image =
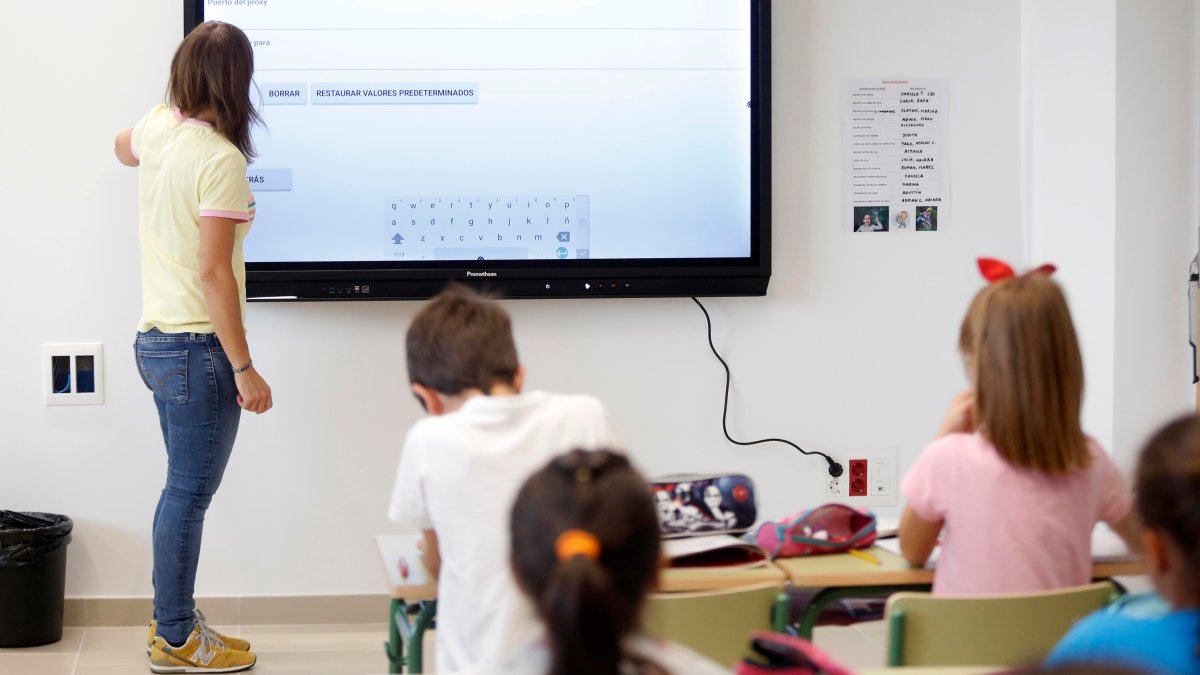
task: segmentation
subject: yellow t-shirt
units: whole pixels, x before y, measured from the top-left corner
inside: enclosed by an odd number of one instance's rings
[[[139,160],[139,228],[141,251],[143,308],[138,330],[147,331],[154,327],[165,333],[214,333],[204,297],[199,271],[199,218],[206,215],[237,220],[232,261],[239,292],[243,322],[245,318],[245,267],[242,243],[251,226],[255,203],[246,179],[247,160],[236,147],[206,122],[184,117],[175,109],[159,104],[137,123],[132,132],[132,151]]]

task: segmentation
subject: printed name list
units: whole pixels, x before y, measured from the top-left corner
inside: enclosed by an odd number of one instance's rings
[[[949,86],[946,79],[898,79],[847,79],[843,85],[843,170],[844,206],[843,229],[848,232],[936,232],[944,229],[947,222],[949,194],[948,129]]]

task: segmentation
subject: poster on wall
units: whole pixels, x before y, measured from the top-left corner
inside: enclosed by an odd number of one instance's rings
[[[845,232],[883,235],[945,231],[948,221],[949,202],[948,129],[949,87],[945,78],[901,78],[879,79],[854,78],[843,80],[843,179],[844,199],[843,228]]]

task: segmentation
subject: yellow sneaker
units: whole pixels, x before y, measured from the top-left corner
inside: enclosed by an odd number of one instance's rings
[[[213,632],[205,626],[197,624],[188,640],[183,646],[176,648],[171,646],[160,636],[156,636],[152,648],[150,660],[150,670],[155,673],[224,673],[244,671],[254,667],[257,658],[253,653],[231,649]]]
[[[242,651],[250,651],[250,643],[242,639],[222,634],[208,626],[205,616],[199,609],[194,609],[194,616],[197,624],[203,626],[218,637],[225,645],[232,649]],[[149,627],[147,646],[147,654],[151,655],[154,641],[156,635],[157,621],[151,620]]]

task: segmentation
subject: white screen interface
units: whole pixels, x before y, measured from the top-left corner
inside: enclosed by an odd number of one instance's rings
[[[226,21],[244,29],[255,48],[255,98],[267,126],[254,132],[259,155],[248,175],[259,213],[245,247],[249,262],[634,259],[639,258],[742,258],[750,256],[751,50],[749,0],[305,0],[205,0],[205,19]]]

